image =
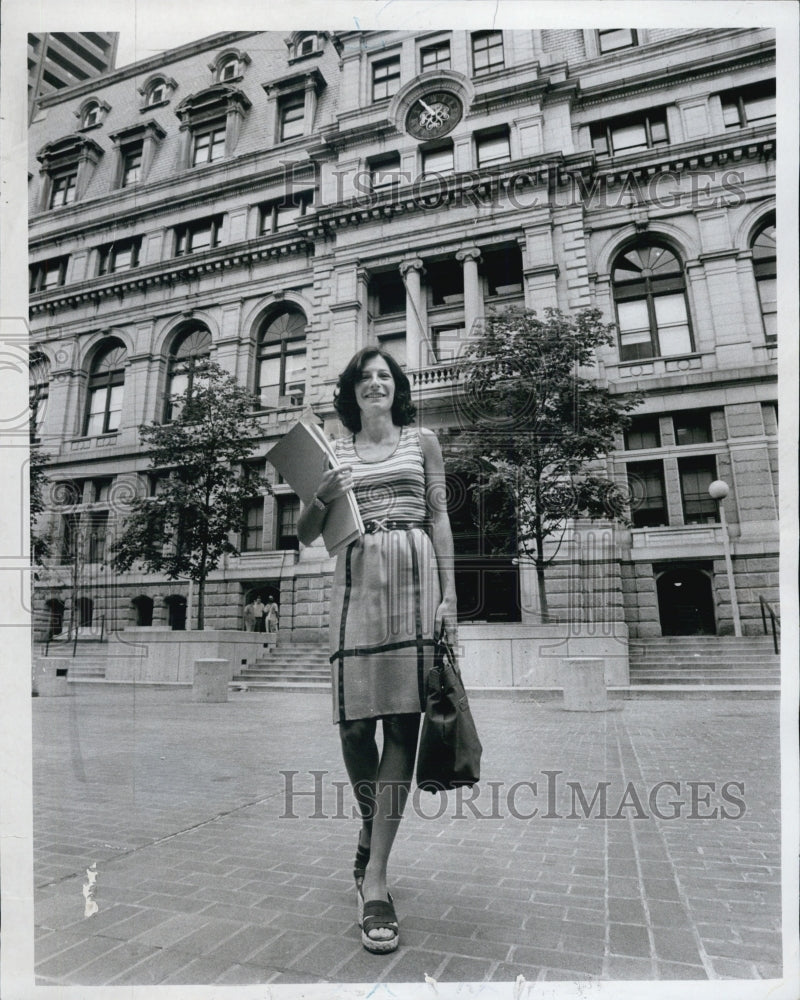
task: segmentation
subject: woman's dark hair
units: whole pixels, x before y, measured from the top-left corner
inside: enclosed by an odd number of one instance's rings
[[[338,378],[337,386],[334,392],[334,406],[341,422],[349,431],[355,434],[361,430],[361,412],[356,400],[355,389],[366,363],[376,356],[382,358],[389,368],[395,383],[395,393],[391,412],[393,423],[401,427],[412,423],[416,415],[416,408],[411,399],[411,386],[408,378],[393,357],[378,347],[366,347],[355,354]]]

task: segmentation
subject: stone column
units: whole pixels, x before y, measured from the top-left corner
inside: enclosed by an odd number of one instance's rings
[[[456,258],[462,265],[464,286],[464,312],[465,330],[468,337],[476,334],[484,315],[483,301],[478,270],[478,264],[481,258],[479,249],[474,246],[457,251]]]
[[[422,311],[421,278],[424,268],[422,260],[416,257],[400,262],[400,272],[406,284],[406,362],[408,370],[418,370],[428,364],[427,336],[422,324]]]

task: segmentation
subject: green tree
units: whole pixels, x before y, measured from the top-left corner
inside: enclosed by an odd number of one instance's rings
[[[557,554],[558,545],[546,547],[548,540],[561,540],[571,520],[580,517],[625,519],[625,499],[615,484],[603,475],[600,461],[614,446],[615,435],[629,424],[629,414],[642,399],[638,393],[619,395],[586,374],[599,346],[611,343],[614,326],[603,323],[598,309],[587,309],[570,315],[548,308],[541,319],[533,310],[517,308],[487,317],[479,335],[470,342],[461,365],[462,378],[459,395],[463,429],[456,447],[456,464],[477,483],[476,490],[483,503],[487,535],[504,534],[507,547],[511,524],[517,551],[535,563],[542,619],[550,619],[544,573]]]
[[[170,580],[188,577],[197,584],[197,628],[204,628],[205,581],[225,554],[239,554],[229,535],[242,527],[245,503],[269,489],[248,463],[257,445],[259,430],[252,417],[253,397],[214,361],[202,360],[195,362],[189,388],[173,400],[173,419],[167,424],[154,423],[140,427],[141,438],[149,447],[150,468],[160,473],[159,488],[155,496],[133,498],[119,538],[113,547],[112,566],[122,572],[138,564],[149,572],[165,574]]]

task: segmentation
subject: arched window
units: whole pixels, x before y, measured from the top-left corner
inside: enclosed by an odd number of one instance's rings
[[[774,345],[777,341],[777,285],[776,236],[775,217],[771,216],[756,232],[751,244],[753,259],[753,267],[758,290],[766,342]]]
[[[50,366],[48,359],[40,352],[36,352],[30,355],[29,364],[29,391],[30,425],[31,439],[35,441],[40,439],[43,425],[46,414],[49,394]]]
[[[225,82],[236,78],[241,75],[241,70],[239,58],[235,55],[231,55],[226,57],[219,63],[217,71],[217,78],[218,82]]]
[[[151,106],[160,103],[166,99],[166,86],[163,80],[153,81],[147,92],[146,99],[147,106]]]
[[[685,293],[685,283],[682,265],[676,254],[662,245],[652,243],[641,243],[620,252],[612,265],[612,286],[618,321],[620,345],[620,360],[627,361],[662,356],[672,356],[690,353],[693,349],[692,338]]]
[[[176,339],[170,352],[167,383],[165,421],[171,421],[179,412],[175,398],[187,392],[191,393],[196,377],[195,371],[198,361],[210,358],[211,344],[211,335],[204,326],[197,324],[185,330],[183,334]]]
[[[294,56],[299,57],[311,54],[317,50],[319,42],[317,32],[301,32],[295,44]]]
[[[303,313],[296,309],[288,309],[276,315],[270,316],[263,324],[258,340],[257,381],[256,391],[262,407],[267,408],[301,404],[304,396],[306,369],[306,319]]]
[[[89,128],[99,123],[101,111],[99,103],[94,101],[85,106],[82,114],[81,123],[82,128]]]
[[[124,345],[118,339],[114,339],[95,355],[90,371],[84,432],[84,436],[96,436],[118,430],[121,416],[125,375],[126,353]]]

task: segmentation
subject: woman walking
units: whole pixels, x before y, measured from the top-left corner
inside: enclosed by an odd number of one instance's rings
[[[357,352],[339,377],[333,403],[349,435],[335,443],[341,466],[325,473],[313,502],[303,510],[298,523],[299,539],[306,545],[320,535],[330,501],[353,488],[367,532],[338,556],[330,607],[330,635],[334,721],[339,724],[344,761],[363,819],[354,868],[364,948],[379,953],[396,950],[400,938],[397,918],[387,886],[387,865],[412,780],[427,671],[433,666],[434,637],[445,626],[451,642],[456,643],[456,605],[452,537],[446,506],[444,470],[440,447],[433,431],[410,426],[416,414],[407,377],[392,357],[374,346]],[[379,755],[376,738],[377,721],[381,720],[383,744]]]

